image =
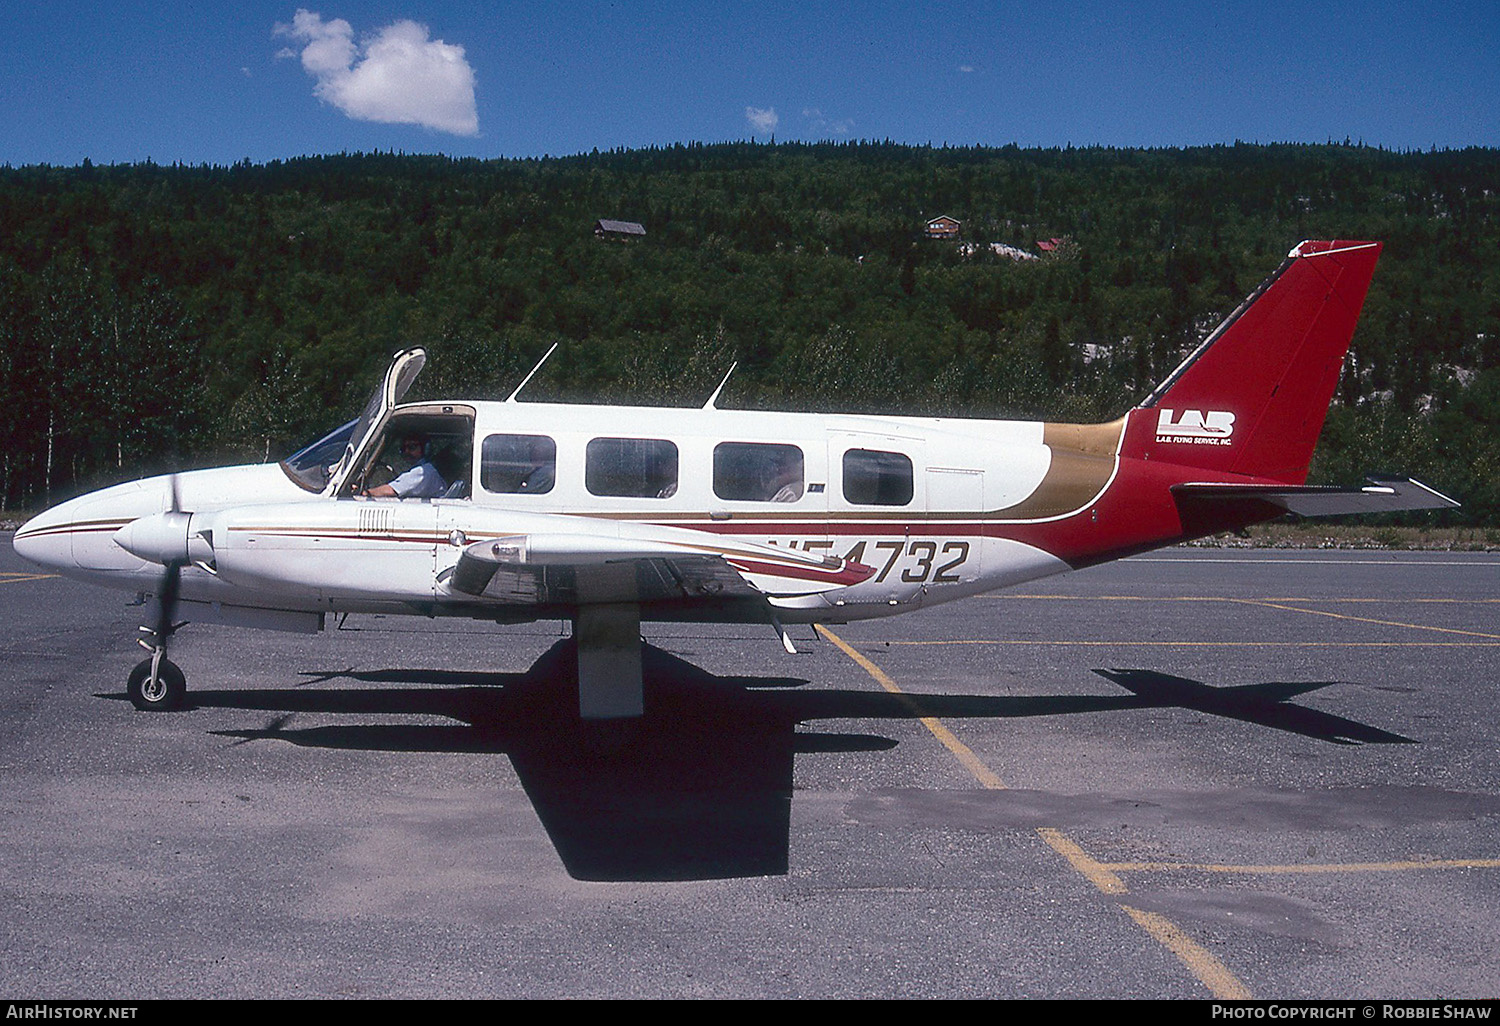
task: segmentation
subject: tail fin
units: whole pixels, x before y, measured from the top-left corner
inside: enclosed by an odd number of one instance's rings
[[[1131,414],[1124,455],[1293,484],[1303,484],[1380,251],[1380,242],[1306,241],[1293,249],[1284,263]]]

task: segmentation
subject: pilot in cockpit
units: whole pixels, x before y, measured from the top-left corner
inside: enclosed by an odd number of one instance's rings
[[[410,435],[403,439],[401,449],[403,457],[411,463],[411,468],[388,483],[369,488],[364,494],[377,498],[431,498],[443,495],[449,485],[427,456],[427,439],[420,435]]]

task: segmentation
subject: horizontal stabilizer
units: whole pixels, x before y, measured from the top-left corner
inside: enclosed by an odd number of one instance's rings
[[[1458,502],[1413,479],[1370,477],[1364,487],[1255,485],[1246,484],[1184,483],[1171,488],[1179,502],[1219,504],[1242,502],[1261,502],[1294,514],[1307,517],[1455,508],[1459,506]]]

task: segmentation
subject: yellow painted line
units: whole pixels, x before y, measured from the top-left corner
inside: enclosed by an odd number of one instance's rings
[[[1136,909],[1123,903],[1119,906],[1143,929],[1176,956],[1182,964],[1220,1000],[1248,1000],[1251,992],[1222,962],[1163,916]],[[986,789],[1001,790],[1007,789],[1002,779],[975,754],[935,718],[922,715],[919,705],[875,664],[822,624],[815,629],[870,675],[882,688],[901,699],[920,719],[923,724],[971,773]],[[1105,895],[1127,894],[1125,883],[1108,867],[1091,858],[1075,841],[1056,828],[1037,828],[1038,836]]]
[[[1203,863],[1139,862],[1096,863],[1101,872],[1193,871],[1214,873],[1259,875],[1326,874],[1370,872],[1398,872],[1418,870],[1455,869],[1489,869],[1500,868],[1500,859],[1446,859],[1442,860],[1408,860],[1377,862],[1271,865],[1240,865]]]
[[[1262,598],[1261,601],[1281,601],[1285,602],[1350,604],[1354,603],[1411,604],[1500,604],[1500,598],[1452,598],[1430,597],[1406,598],[1346,597],[1271,596]]]
[[[1433,597],[1409,598],[1347,597],[1339,596],[1265,596],[1258,599],[1246,599],[1223,596],[1082,595],[999,593],[981,597],[991,600],[1017,599],[1022,600],[1126,602],[1196,602],[1212,603],[1256,601],[1315,603],[1385,603],[1412,604],[1500,604],[1500,598],[1482,598],[1468,599]]]
[[[823,625],[816,625],[816,630],[830,641],[863,669],[888,692],[896,696],[919,717],[920,721],[959,761],[987,789],[1004,790],[1006,786],[1001,778],[980,759],[935,717],[925,716],[915,701],[903,691],[876,665]]]
[[[1391,601],[1403,604],[1485,604],[1500,603],[1500,599],[1491,598],[1470,600],[1441,598],[1398,599],[1332,598],[1243,598],[1223,596],[1174,596],[1162,597],[1126,595],[1104,596],[1025,595],[1014,594],[992,597],[1034,600],[1085,601],[1195,602],[1222,603],[1257,606],[1352,621],[1500,640],[1500,634],[1416,624],[1406,622],[1356,616],[1324,610],[1304,608],[1306,604],[1321,603],[1383,602]],[[1301,603],[1295,606],[1286,603]]]
[[[1219,1000],[1249,1000],[1252,996],[1248,988],[1218,959],[1163,916],[1122,904],[1121,908],[1150,935],[1169,950],[1201,980]]]
[[[1089,856],[1079,845],[1061,831],[1051,827],[1044,827],[1037,830],[1046,842],[1104,894],[1123,894],[1128,892],[1125,884],[1113,870]]]
[[[1238,604],[1252,605],[1358,622],[1420,630],[1500,640],[1500,634],[1416,624],[1404,622],[1363,617],[1337,613],[1321,610],[1309,609],[1263,600],[1239,599],[1228,600]]]
[[[25,574],[13,572],[0,573],[0,584],[19,583],[54,578],[58,576],[54,574]]]
[[[1098,640],[1004,639],[947,639],[943,640],[899,640],[884,643],[892,646],[1044,646],[1113,647],[1305,648],[1312,647],[1355,648],[1456,647],[1500,647],[1500,641],[1399,641],[1340,642],[1328,641],[1199,641],[1165,640],[1154,641],[1132,640],[1109,641]]]

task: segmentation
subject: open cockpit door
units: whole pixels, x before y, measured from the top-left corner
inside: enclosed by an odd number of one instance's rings
[[[362,465],[370,445],[381,437],[381,432],[392,411],[405,395],[425,364],[426,354],[423,348],[412,348],[396,353],[381,383],[365,406],[348,441],[343,457],[330,474],[330,482],[327,494],[340,495],[354,469]]]

